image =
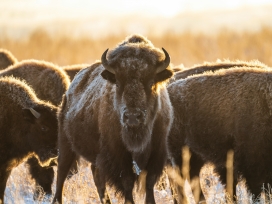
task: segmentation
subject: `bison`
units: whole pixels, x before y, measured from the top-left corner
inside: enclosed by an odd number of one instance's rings
[[[106,197],[105,190],[106,183],[114,187],[125,199],[125,203],[134,203],[132,193],[133,186],[139,176],[147,172],[146,177],[146,203],[155,203],[153,192],[154,185],[162,173],[168,155],[167,150],[167,137],[172,123],[173,113],[166,86],[167,82],[174,73],[169,65],[170,57],[166,50],[162,52],[147,39],[140,35],[132,35],[111,51],[106,50],[101,57],[101,62],[95,63],[91,66],[82,70],[76,75],[64,97],[58,116],[59,124],[59,147],[58,168],[56,192],[53,202],[62,202],[62,192],[65,179],[71,164],[76,155],[80,155],[92,163],[92,169],[96,186],[102,203],[109,202]]]
[[[241,61],[237,60],[235,61],[225,60],[221,61],[219,60],[216,62],[205,62],[202,64],[198,64],[193,66],[189,68],[185,68],[181,66],[174,68],[175,72],[174,76],[171,80],[170,84],[180,79],[185,79],[190,76],[197,74],[202,74],[206,72],[214,72],[220,69],[227,69],[243,67],[248,68],[256,67],[254,68],[266,69],[270,67],[256,60],[248,61]],[[170,142],[169,140],[171,151],[174,156],[172,157],[174,165],[176,168],[178,174],[181,175],[181,168],[183,164],[182,158],[180,154],[181,154],[181,149],[185,146],[185,142],[184,137],[180,137],[182,128],[177,125],[174,126],[170,133]],[[204,163],[202,159],[198,155],[191,151],[190,166],[190,177],[193,178],[199,176],[200,170]],[[183,198],[181,192],[183,190],[177,187],[174,181],[171,181],[172,185],[173,185],[175,190],[178,195],[175,199],[174,203],[183,203]],[[174,107],[180,105],[177,103],[172,103]],[[202,193],[201,195],[202,199],[203,197]],[[175,113],[178,114],[180,113]],[[183,124],[178,124],[181,125]]]
[[[0,72],[0,76],[13,76],[25,80],[25,82],[33,88],[37,97],[42,100],[51,102],[55,106],[60,105],[63,95],[70,85],[70,81],[66,73],[62,69],[55,65],[51,63],[43,61],[37,60],[23,60],[1,71]],[[34,157],[28,159],[27,163],[29,167],[30,173],[36,184],[36,189],[34,195],[34,199],[37,199],[40,191],[39,185],[47,195],[52,193],[51,187],[53,180],[54,176],[54,172],[52,166],[41,167],[38,160]],[[53,161],[52,165],[56,165]]]
[[[16,63],[17,63],[17,59],[15,58],[11,52],[5,49],[0,49],[0,70],[7,68],[7,67]]]
[[[271,96],[272,78],[272,73],[270,68],[250,67],[245,66],[238,68],[222,69],[215,72],[206,72],[200,75],[194,75],[182,80],[177,80],[168,86],[168,90],[170,98],[174,111],[174,121],[169,136],[169,149],[170,155],[176,163],[181,163],[180,158],[180,150],[186,143],[194,153],[201,157],[204,162],[212,162],[215,166],[215,172],[219,174],[222,183],[226,184],[226,170],[225,166],[227,150],[234,149],[234,171],[235,175],[234,189],[236,184],[241,176],[245,178],[248,188],[253,194],[258,195],[261,191],[262,183],[272,183],[272,180],[270,175],[272,170],[269,164],[272,162],[270,154],[272,148],[272,144],[270,140],[272,133],[271,125],[272,119],[272,100]]]
[[[52,159],[54,159],[57,155],[57,126],[58,124],[56,115],[57,107],[49,103],[38,99],[32,89],[23,82],[12,77],[0,77],[0,113],[1,111],[0,120],[0,149],[1,153],[0,160],[1,169],[0,176],[0,203],[4,203],[4,193],[7,181],[12,169],[31,156],[35,156],[41,165],[48,165]]]

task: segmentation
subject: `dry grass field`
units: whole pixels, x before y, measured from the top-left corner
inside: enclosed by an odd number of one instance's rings
[[[159,36],[152,34],[146,35],[153,43],[157,47],[163,47],[168,51],[171,56],[172,62],[175,66],[182,64],[187,67],[207,61],[216,61],[217,59],[242,60],[248,61],[256,59],[272,67],[272,29],[264,27],[257,32],[238,32],[227,30],[223,30],[213,35],[199,34],[195,34],[188,32],[177,34],[169,32]],[[55,36],[50,35],[44,30],[38,29],[30,35],[28,39],[22,41],[12,39],[6,36],[0,36],[0,47],[11,51],[18,60],[29,59],[37,59],[49,61],[61,65],[66,65],[88,63],[92,63],[96,60],[100,59],[102,53],[108,48],[112,48],[126,37],[125,35],[111,36],[100,38],[75,38],[69,37],[69,33]],[[98,198],[92,178],[89,164],[84,163],[80,165],[79,173],[65,183],[64,198],[64,203],[99,203]],[[32,198],[34,185],[23,163],[18,168],[14,169],[8,181],[8,186],[5,193],[6,203],[34,203]],[[210,187],[217,197],[208,198],[207,203],[232,203],[223,199],[224,192],[217,179],[212,172],[211,168],[207,167],[202,172],[202,179],[210,180]],[[166,182],[166,189],[161,189],[158,184],[155,192],[157,204],[173,203],[169,187],[169,183]],[[270,200],[260,201],[247,197],[245,188],[242,185],[239,189],[241,199],[239,203],[270,203]],[[118,199],[118,196],[111,194],[114,203],[121,203],[123,199]],[[46,198],[42,203],[50,203],[52,198]],[[270,195],[270,188],[268,188],[267,195]],[[137,198],[139,203],[142,203],[141,198]],[[53,191],[56,188],[54,184]]]
[[[201,34],[195,34],[187,32],[178,34],[167,32],[162,35],[158,36],[153,33],[146,35],[153,43],[156,47],[164,47],[170,54],[174,65],[184,64],[186,66],[191,66],[197,63],[201,63],[204,61],[216,61],[217,59],[244,60],[251,60],[256,59],[272,67],[272,28],[264,28],[256,32],[238,32],[227,30],[223,30],[218,33],[213,35]],[[39,29],[30,35],[28,39],[23,41],[15,40],[5,36],[1,36],[0,41],[0,47],[10,50],[19,60],[28,59],[32,58],[46,60],[61,65],[67,65],[79,63],[91,63],[100,58],[103,52],[108,48],[113,48],[116,44],[124,39],[126,35],[111,36],[100,38],[72,38],[67,34],[60,34],[56,36],[52,36],[43,30]]]

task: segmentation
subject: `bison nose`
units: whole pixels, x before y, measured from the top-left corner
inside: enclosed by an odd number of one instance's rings
[[[143,118],[143,114],[139,111],[132,112],[128,111],[125,111],[123,117],[124,123],[128,125],[129,126],[133,127],[138,126],[141,122]]]

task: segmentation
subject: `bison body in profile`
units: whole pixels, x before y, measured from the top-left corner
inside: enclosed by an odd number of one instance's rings
[[[107,55],[107,50],[102,56],[102,61],[80,71],[74,79],[65,95],[59,114],[59,149],[57,185],[54,201],[62,202],[62,191],[64,182],[71,163],[75,155],[79,154],[92,163],[92,168],[94,179],[102,203],[109,201],[105,198],[105,184],[113,185],[120,194],[124,196],[126,203],[133,203],[132,189],[139,176],[146,172],[146,203],[155,203],[153,189],[155,183],[162,173],[167,157],[167,138],[172,122],[172,108],[166,88],[166,82],[174,74],[169,64],[171,59],[165,50],[161,51],[153,46],[149,40],[139,35],[134,35],[129,37]]]
[[[5,189],[7,180],[10,174],[12,169],[31,156],[35,156],[39,159],[39,163],[46,166],[50,163],[51,159],[55,159],[57,155],[57,116],[56,118],[57,107],[47,102],[42,101],[37,98],[33,90],[23,82],[17,79],[10,77],[0,77],[0,113],[1,111],[0,120],[0,152],[1,150],[0,163],[1,166],[0,171],[0,203],[3,203]]]
[[[178,80],[169,85],[168,89],[174,112],[174,120],[171,131],[169,135],[169,151],[174,160],[180,162],[180,148],[184,145],[188,145],[192,151],[202,158],[204,162],[212,162],[215,166],[215,170],[220,176],[222,183],[226,184],[226,155],[229,149],[234,149],[234,160],[235,186],[240,176],[245,177],[248,188],[251,192],[257,196],[261,191],[262,183],[272,183],[270,172],[272,171],[270,163],[272,162],[271,155],[272,144],[271,140],[272,132],[272,100],[271,96],[272,78],[272,74],[271,69],[261,68],[240,67],[240,68],[221,69],[215,72],[206,72],[201,75],[195,75],[182,80]]]

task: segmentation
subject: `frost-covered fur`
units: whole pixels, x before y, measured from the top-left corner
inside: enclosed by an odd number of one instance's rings
[[[0,49],[0,70],[7,68],[7,67],[16,63],[17,63],[17,59],[15,58],[11,52],[5,49]]]
[[[108,61],[109,63],[112,67],[121,66],[123,67],[132,66],[131,69],[145,69],[148,67],[154,66],[159,62],[157,61],[162,61],[164,56],[161,51],[157,48],[148,40],[139,35],[135,35],[129,37],[124,41],[118,45],[115,49],[109,52],[108,57]]]
[[[197,64],[189,68],[185,68],[182,66],[181,66],[174,68],[175,70],[174,80],[182,79],[195,74],[199,74],[203,73],[207,71],[213,71],[213,72],[220,69],[227,69],[237,67],[247,67],[264,68],[268,68],[267,65],[264,64],[258,61],[259,60],[245,61],[236,60],[234,61],[226,60],[220,61],[222,60],[218,60],[215,62],[205,62],[202,64]]]
[[[156,48],[145,38],[139,35],[132,35],[110,52],[107,58],[111,67],[115,70],[115,75],[104,68],[102,64],[98,62],[87,68],[83,69],[76,75],[65,96],[59,114],[59,143],[60,151],[56,193],[54,201],[62,202],[62,190],[67,171],[75,155],[79,154],[92,163],[92,170],[101,202],[105,202],[105,184],[113,185],[119,193],[124,196],[126,202],[133,203],[132,190],[138,176],[133,171],[133,160],[140,169],[147,171],[146,184],[146,203],[154,203],[153,186],[161,174],[167,158],[167,151],[166,146],[168,133],[172,122],[172,108],[166,88],[166,83],[173,74],[170,66],[156,74],[158,64],[164,62],[164,54]],[[124,113],[128,110],[132,113],[139,113],[137,120],[140,121],[140,125],[130,126],[126,121]]]
[[[11,77],[1,77],[0,80],[0,128],[0,185],[0,203],[3,202],[5,186],[8,178],[12,169],[18,165],[30,156],[35,155],[39,160],[40,164],[44,165],[48,165],[51,159],[55,158],[57,153],[56,145],[57,141],[57,119],[56,117],[57,107],[49,103],[39,100],[34,93],[32,89],[23,82]],[[40,117],[36,118],[31,112],[29,108],[31,108],[40,113]]]
[[[178,159],[180,156],[180,149],[185,143],[206,162],[211,162],[215,164],[215,170],[220,176],[222,182],[226,183],[226,154],[229,149],[234,149],[234,161],[235,185],[240,175],[244,177],[251,192],[257,196],[261,191],[262,183],[272,183],[271,174],[272,168],[270,164],[272,161],[271,156],[272,142],[271,144],[272,131],[271,127],[272,121],[272,73],[270,68],[258,68],[241,67],[239,68],[222,69],[215,72],[205,72],[204,74],[191,76],[183,80],[178,80],[169,85],[168,89],[171,101],[173,105],[175,115],[173,125],[169,137],[169,148],[172,157]]]

